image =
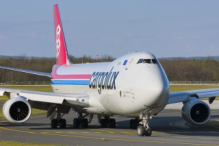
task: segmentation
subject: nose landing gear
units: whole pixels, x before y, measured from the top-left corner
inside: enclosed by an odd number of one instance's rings
[[[140,119],[139,126],[137,128],[137,134],[140,136],[145,136],[143,135],[147,136],[151,136],[152,132],[151,128],[150,128],[148,123],[150,123],[148,121],[150,117],[149,113],[148,115],[147,112],[141,112],[140,115]]]

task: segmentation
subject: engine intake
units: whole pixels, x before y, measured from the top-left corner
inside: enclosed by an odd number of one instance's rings
[[[11,122],[16,123],[20,123],[24,122],[29,119],[29,118],[31,114],[31,107],[29,103],[30,102],[28,102],[23,98],[19,96],[17,97],[13,97],[15,98],[10,99],[7,101],[6,102],[3,107],[3,113],[6,119]]]
[[[182,109],[182,117],[188,122],[192,124],[197,124],[199,125],[204,124],[209,120],[211,115],[210,108],[204,101],[199,100],[195,98],[192,99],[185,103]]]

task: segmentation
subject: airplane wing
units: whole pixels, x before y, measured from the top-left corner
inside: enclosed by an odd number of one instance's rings
[[[40,72],[38,71],[26,70],[17,68],[13,68],[9,67],[0,66],[0,68],[5,69],[16,71],[27,73],[32,74],[38,75],[42,76],[51,77],[51,73]]]
[[[218,96],[219,96],[219,88],[212,88],[214,89],[210,89],[196,90],[185,91],[179,92],[174,92],[170,93],[168,103],[169,104],[180,102],[184,102],[188,101],[190,97],[195,97],[199,99],[200,98],[209,98],[209,103],[212,103],[215,97]]]
[[[29,102],[33,108],[41,109],[49,111],[49,106],[53,106],[58,105],[62,106],[63,108],[67,108],[67,111],[62,112],[67,114],[71,107],[80,108],[84,108],[89,106],[89,95],[86,93],[62,93],[46,92],[42,92],[26,90],[15,89],[5,88],[0,88],[0,96],[4,96],[4,92],[8,97],[12,98],[18,96],[22,97],[23,98]],[[51,113],[48,115],[47,115],[48,117]]]

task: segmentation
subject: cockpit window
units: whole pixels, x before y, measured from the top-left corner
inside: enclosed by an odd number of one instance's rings
[[[153,64],[157,64],[159,62],[155,59],[138,59],[140,60],[136,63],[138,64],[142,63]]]
[[[139,64],[143,62],[143,59],[138,59],[140,60],[136,63]]]
[[[151,63],[151,59],[145,59],[144,58],[143,63]]]
[[[152,61],[154,64],[158,63],[156,59],[152,59]]]

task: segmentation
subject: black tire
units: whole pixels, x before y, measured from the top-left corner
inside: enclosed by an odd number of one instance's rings
[[[60,128],[64,128],[62,129],[66,128],[66,120],[64,119],[62,119],[59,121],[60,123],[59,122]]]
[[[80,122],[78,118],[74,118],[73,121],[73,127],[75,128],[79,128],[80,124]]]
[[[115,128],[116,127],[116,123],[115,119],[109,119],[109,127],[111,128]]]
[[[144,136],[145,134],[145,128],[141,125],[140,124],[137,128],[137,132],[138,136]]]
[[[145,130],[145,136],[151,136],[152,132],[152,129],[151,128],[147,128],[149,129]]]
[[[85,128],[89,127],[88,126],[88,119],[85,119]]]
[[[51,119],[51,127],[52,129],[56,129],[58,124],[57,119],[53,119],[52,121]]]
[[[107,128],[107,124],[106,119],[101,119],[101,127],[103,128]]]
[[[87,128],[88,126],[88,119],[82,119],[81,122],[81,124],[83,128]]]

